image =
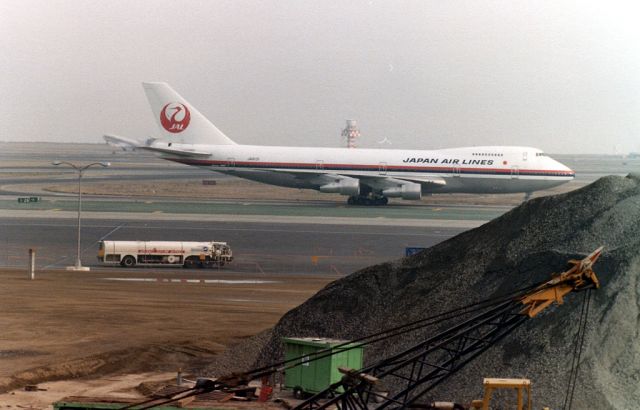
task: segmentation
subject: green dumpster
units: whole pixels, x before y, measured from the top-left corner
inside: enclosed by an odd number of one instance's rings
[[[343,375],[338,371],[338,367],[344,367],[358,370],[362,368],[363,358],[363,347],[357,347],[347,350],[313,361],[309,360],[315,352],[326,349],[332,349],[336,346],[348,342],[343,340],[320,338],[283,338],[285,345],[285,359],[288,360],[300,357],[298,366],[285,370],[285,388],[292,389],[295,397],[300,398],[305,394],[314,394],[326,389],[329,385],[340,380]],[[355,346],[358,344],[350,344],[334,350],[339,351],[347,347]],[[292,362],[286,365],[296,364]]]

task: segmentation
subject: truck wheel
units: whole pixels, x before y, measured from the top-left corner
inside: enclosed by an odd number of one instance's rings
[[[184,262],[183,267],[188,269],[192,269],[196,267],[196,261],[192,258],[187,258]]]
[[[303,389],[299,386],[295,386],[293,390],[293,395],[295,399],[302,400],[304,397],[304,393]]]
[[[121,265],[125,267],[132,267],[136,265],[136,261],[134,257],[129,255],[123,258],[121,262]]]

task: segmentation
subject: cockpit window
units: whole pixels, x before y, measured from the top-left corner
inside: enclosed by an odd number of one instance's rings
[[[542,152],[537,152],[539,153],[536,153],[537,158],[538,157],[542,156],[543,157],[548,155]]]

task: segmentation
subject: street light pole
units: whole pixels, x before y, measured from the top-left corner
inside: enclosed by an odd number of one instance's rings
[[[81,167],[78,171],[78,204],[77,227],[77,256],[74,270],[82,270],[81,257],[81,243],[80,239],[81,235],[81,220],[82,198],[81,187],[82,171]]]
[[[54,161],[52,164],[56,166],[62,165],[62,164],[70,166],[78,172],[78,201],[77,224],[77,256],[75,266],[68,266],[66,270],[83,271],[89,271],[90,267],[83,267],[81,261],[81,221],[82,199],[81,183],[83,171],[93,166],[110,167],[110,162],[99,162],[93,163],[83,166],[78,166],[72,163],[64,161]]]

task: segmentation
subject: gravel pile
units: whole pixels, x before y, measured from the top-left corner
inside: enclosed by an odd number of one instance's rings
[[[281,337],[286,336],[321,336],[350,339],[495,296],[548,278],[550,273],[565,270],[569,258],[581,258],[603,244],[606,251],[595,266],[603,288],[593,293],[588,325],[573,408],[623,409],[636,407],[640,400],[640,344],[637,339],[640,327],[640,175],[605,177],[579,190],[560,195],[531,200],[489,223],[448,240],[412,257],[364,269],[329,285],[302,305],[286,314],[271,332],[261,335],[261,350],[250,355],[258,358],[253,365],[271,362],[282,357]],[[500,343],[469,364],[466,368],[432,391],[426,399],[465,401],[482,397],[482,377],[526,377],[533,381],[534,407],[561,408],[565,395],[583,294],[572,294],[563,306],[553,306],[540,316],[530,320]],[[368,348],[366,361],[376,361],[420,340],[426,334],[406,336],[400,341]],[[250,351],[259,345],[252,342]]]

